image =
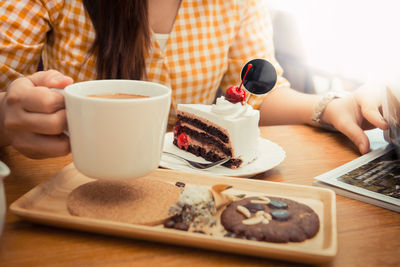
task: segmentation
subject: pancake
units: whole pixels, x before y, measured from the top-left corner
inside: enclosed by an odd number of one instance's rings
[[[177,202],[179,198],[180,192],[179,188],[175,185],[147,178],[141,178],[129,180],[98,180],[84,184],[76,188],[68,195],[67,202],[67,208],[70,214],[77,216],[97,219],[144,225],[155,225],[160,224],[169,217],[168,212],[170,206]]]

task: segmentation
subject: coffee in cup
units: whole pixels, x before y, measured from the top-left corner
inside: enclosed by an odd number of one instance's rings
[[[141,98],[145,98],[149,96],[137,95],[133,94],[119,93],[107,93],[105,94],[100,94],[92,95],[88,95],[89,97],[104,98],[121,99]]]

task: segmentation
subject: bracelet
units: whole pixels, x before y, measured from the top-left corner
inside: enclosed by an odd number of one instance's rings
[[[350,94],[348,92],[334,91],[329,91],[328,93],[323,96],[318,104],[314,110],[312,116],[311,115],[311,120],[319,125],[321,128],[332,131],[337,131],[335,127],[322,121],[321,117],[327,106],[331,101],[337,98],[341,98]]]

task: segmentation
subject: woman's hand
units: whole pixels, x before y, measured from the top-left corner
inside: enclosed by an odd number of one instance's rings
[[[0,126],[14,148],[28,157],[37,159],[39,158],[54,157],[68,154],[70,150],[69,138],[62,133],[67,129],[66,117],[64,99],[61,94],[50,90],[49,88],[62,88],[74,82],[71,78],[63,75],[55,70],[50,70],[36,73],[30,76],[22,77],[17,79],[11,83],[0,105]]]
[[[389,127],[387,123],[384,119],[381,113],[381,109],[382,91],[369,85],[364,85],[347,97],[335,99],[329,103],[322,115],[321,120],[334,126],[339,131],[348,137],[358,148],[362,155],[370,151],[370,144],[368,138],[364,132],[364,130],[372,129],[376,127],[385,130]]]

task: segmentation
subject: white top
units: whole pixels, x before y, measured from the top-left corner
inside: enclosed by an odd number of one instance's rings
[[[157,41],[161,48],[161,50],[164,50],[166,46],[169,36],[169,34],[163,34],[155,33],[155,38],[156,36]]]

